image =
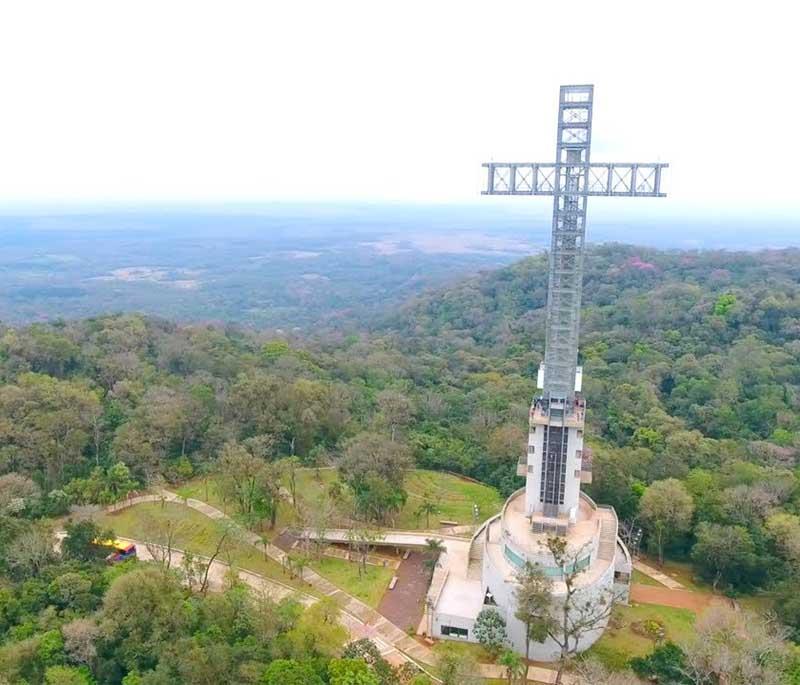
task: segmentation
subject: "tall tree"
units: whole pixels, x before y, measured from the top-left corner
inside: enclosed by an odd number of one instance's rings
[[[406,496],[404,485],[405,473],[412,465],[408,449],[399,443],[389,441],[377,434],[364,432],[359,434],[347,441],[338,466],[341,478],[353,491],[360,514],[382,520],[392,511],[399,510],[405,502]]]
[[[229,443],[224,446],[219,458],[217,465],[219,476],[218,486],[223,497],[233,502],[241,514],[248,516],[252,514],[262,494],[261,488],[265,462],[252,454],[244,446],[234,443]]]
[[[407,396],[395,390],[384,390],[379,393],[377,397],[377,403],[380,414],[379,415],[383,423],[389,427],[390,441],[394,442],[399,429],[405,428],[411,421],[413,414],[413,410],[411,402]]]
[[[658,554],[659,563],[663,565],[664,547],[668,542],[689,529],[694,509],[693,499],[684,486],[679,480],[672,478],[653,483],[647,488],[642,497],[640,503],[641,519],[646,526],[651,540]]]
[[[439,558],[446,550],[446,548],[443,542],[437,538],[425,538],[425,547],[423,551],[423,564],[430,574],[432,574],[438,564]]]
[[[522,569],[515,575],[516,586],[514,590],[515,616],[525,626],[526,662],[529,658],[531,642],[544,642],[552,628],[554,623],[552,612],[553,599],[552,594],[552,583],[540,566],[526,562]]]
[[[427,493],[422,503],[419,506],[416,511],[416,516],[425,516],[426,524],[426,529],[430,529],[430,515],[439,513],[439,509],[435,502],[428,498]]]
[[[508,638],[505,621],[495,608],[489,607],[485,607],[479,613],[476,619],[473,632],[475,637],[478,641],[491,656],[496,657],[507,642]]]
[[[696,542],[692,549],[692,559],[703,576],[712,581],[712,586],[715,591],[722,580],[734,587],[747,587],[759,578],[752,576],[757,567],[757,559],[755,553],[755,546],[751,536],[747,529],[741,526],[731,526],[705,522],[701,522],[695,530]]]

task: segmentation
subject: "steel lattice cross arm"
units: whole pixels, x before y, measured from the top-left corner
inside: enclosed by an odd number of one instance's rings
[[[661,193],[661,171],[669,165],[665,163],[593,163],[570,165],[578,172],[575,193],[588,196],[665,197],[665,193]],[[560,165],[553,163],[486,163],[482,165],[488,170],[487,189],[481,192],[485,195],[534,195],[551,196],[556,194],[556,182],[566,164]]]

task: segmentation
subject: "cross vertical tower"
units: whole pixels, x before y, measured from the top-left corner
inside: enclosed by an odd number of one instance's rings
[[[584,401],[580,393],[582,370],[577,365],[587,198],[592,195],[639,197],[660,197],[661,171],[669,165],[658,163],[632,164],[592,164],[590,160],[593,85],[573,85],[560,87],[555,163],[487,163],[487,188],[482,194],[505,195],[553,195],[553,213],[548,286],[545,360],[539,371],[539,387],[543,392],[533,400],[530,415],[530,431],[526,457],[520,460],[517,473],[526,477],[526,510],[535,529],[560,532],[577,520],[581,482],[591,482],[591,469],[583,460]]]
[[[561,87],[559,105],[556,150],[556,159],[559,164],[555,168],[553,213],[548,292],[544,377],[545,399],[562,402],[573,398],[575,390],[582,278],[582,256],[585,228],[587,197],[580,192],[585,187],[590,154],[593,86]]]

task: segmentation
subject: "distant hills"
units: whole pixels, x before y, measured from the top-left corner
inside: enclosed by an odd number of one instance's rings
[[[236,323],[256,328],[310,331],[370,324],[413,296],[481,271],[507,265],[547,248],[551,224],[545,202],[499,204],[487,203],[468,207],[354,206],[279,205],[252,210],[176,209],[0,216],[0,321],[14,323],[81,318],[105,313],[135,311],[180,321]],[[608,224],[600,210],[589,226],[589,241],[637,242],[664,247],[752,247],[797,242],[799,233],[765,227],[755,230],[734,225],[638,222],[630,226],[623,211],[619,223]],[[644,256],[638,268],[648,269]]]

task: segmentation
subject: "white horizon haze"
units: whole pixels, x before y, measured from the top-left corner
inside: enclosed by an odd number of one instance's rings
[[[559,84],[594,83],[595,91],[592,161],[668,161],[667,200],[591,200],[589,217],[652,216],[760,217],[765,221],[796,222],[800,212],[796,165],[800,144],[789,121],[800,108],[794,30],[781,3],[768,1],[747,12],[728,2],[649,4],[638,3],[428,2],[227,2],[187,1],[120,3],[97,0],[5,2],[0,9],[0,83],[4,104],[0,120],[0,209],[74,205],[264,204],[278,202],[467,203],[548,205],[545,198],[480,198],[484,161],[552,161]]]

